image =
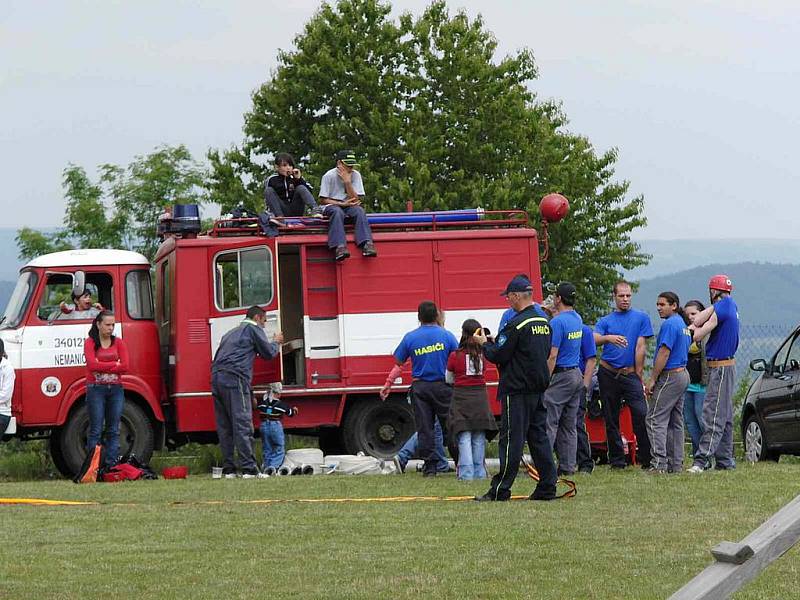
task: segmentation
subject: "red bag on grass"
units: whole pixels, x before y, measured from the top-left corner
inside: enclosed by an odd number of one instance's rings
[[[128,463],[120,463],[103,471],[101,477],[103,482],[117,482],[122,481],[137,480],[141,478],[144,472],[143,470]]]

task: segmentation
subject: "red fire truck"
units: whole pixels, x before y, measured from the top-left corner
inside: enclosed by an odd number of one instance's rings
[[[49,437],[53,461],[63,474],[75,473],[83,459],[88,420],[82,346],[91,321],[60,319],[59,303],[67,297],[78,272],[97,301],[116,312],[118,334],[126,340],[131,356],[131,373],[122,377],[126,395],[121,428],[121,448],[148,461],[154,449],[215,440],[209,366],[222,335],[240,322],[248,306],[258,304],[268,312],[268,331],[282,330],[285,339],[280,356],[270,361],[258,360],[254,373],[254,390],[263,391],[271,381],[284,381],[284,398],[301,409],[286,425],[296,432],[318,435],[324,451],[367,452],[384,458],[393,455],[414,430],[413,417],[405,397],[411,374],[406,370],[388,402],[379,402],[378,393],[392,364],[391,353],[404,333],[417,326],[416,307],[422,299],[432,299],[445,311],[446,327],[459,336],[462,321],[470,316],[495,329],[507,304],[499,293],[513,274],[528,273],[535,284],[534,297],[541,301],[538,238],[524,211],[501,211],[440,222],[435,213],[413,213],[413,219],[372,224],[379,258],[363,258],[354,247],[348,260],[336,263],[326,243],[324,223],[300,220],[282,228],[279,237],[267,237],[248,219],[219,221],[205,235],[167,236],[151,265],[141,254],[119,250],[73,250],[40,256],[24,266],[0,326],[0,334],[18,375],[12,403],[15,434],[26,439]],[[496,370],[487,373],[495,410]]]

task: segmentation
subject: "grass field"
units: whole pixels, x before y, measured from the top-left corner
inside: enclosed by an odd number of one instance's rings
[[[743,464],[734,472],[654,477],[635,469],[613,474],[601,466],[593,475],[579,477],[577,498],[547,503],[520,501],[496,504],[467,502],[301,503],[253,504],[247,500],[475,494],[486,490],[485,482],[460,483],[451,474],[427,480],[416,474],[384,476],[319,476],[227,481],[194,474],[184,481],[165,480],[77,486],[66,480],[0,483],[0,496],[97,501],[99,505],[54,507],[0,506],[3,542],[0,546],[0,598],[419,598],[666,598],[710,562],[709,548],[723,540],[738,541],[798,493],[798,464]],[[793,549],[735,598],[796,598],[799,560]],[[529,494],[533,482],[519,476],[514,493]]]

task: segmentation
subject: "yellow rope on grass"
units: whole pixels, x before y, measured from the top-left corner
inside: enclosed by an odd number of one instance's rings
[[[0,504],[13,505],[27,505],[50,506],[75,506],[98,505],[98,502],[90,501],[48,500],[50,499],[34,498],[0,498]]]

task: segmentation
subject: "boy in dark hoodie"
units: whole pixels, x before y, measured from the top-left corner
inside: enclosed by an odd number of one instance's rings
[[[273,217],[300,217],[304,215],[305,208],[308,207],[313,217],[322,218],[321,212],[312,194],[310,184],[304,180],[299,169],[295,167],[294,157],[287,153],[279,153],[275,158],[275,166],[276,172],[267,179],[265,186],[265,197],[266,207]]]

